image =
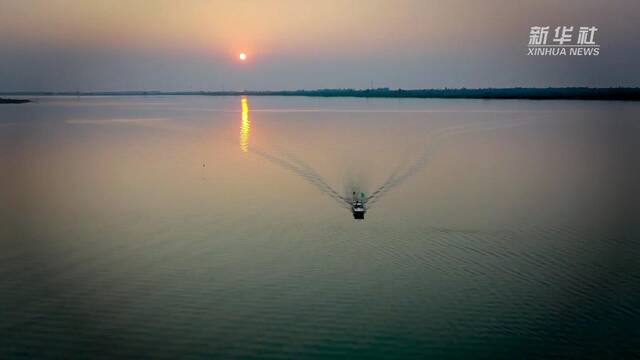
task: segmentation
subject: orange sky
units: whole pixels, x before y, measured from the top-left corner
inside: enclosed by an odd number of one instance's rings
[[[400,6],[402,2],[377,1],[362,2],[326,1],[311,3],[302,1],[191,1],[187,2],[162,0],[134,1],[99,1],[60,0],[46,1],[3,2],[0,14],[3,36],[57,43],[87,45],[152,47],[205,48],[215,51],[229,51],[236,53],[244,49],[253,53],[289,50],[297,48],[303,51],[313,47],[338,47],[348,52],[350,45],[356,48],[369,47],[381,40],[390,40],[394,37],[405,37],[415,31],[421,31],[422,26],[407,26],[407,22],[411,21],[411,12]]]
[[[554,85],[589,85],[606,68],[611,86],[640,80],[640,73],[629,75],[640,52],[633,44],[639,34],[636,22],[640,14],[640,4],[626,1],[570,0],[560,2],[548,0],[515,1],[415,0],[230,1],[118,0],[111,1],[61,0],[0,0],[0,44],[4,49],[0,64],[6,71],[0,74],[0,84],[8,88],[62,88],[114,88],[219,88],[224,82],[230,88],[364,87],[372,83],[395,87]],[[577,60],[570,64],[553,58],[534,62],[524,56],[529,27],[540,24],[593,25],[602,27],[599,37],[603,44],[603,55],[596,59]],[[247,52],[249,60],[240,67],[238,57],[239,52]],[[39,69],[57,67],[60,79]],[[70,74],[86,73],[82,78],[70,79]],[[63,75],[78,84],[65,84]]]
[[[253,53],[324,51],[356,53],[378,50],[389,46],[406,51],[434,47],[438,49],[460,42],[472,43],[490,34],[510,37],[509,29],[525,15],[514,12],[518,6],[502,7],[498,10],[472,1],[424,1],[396,0],[338,1],[334,0],[312,1],[285,0],[275,1],[211,1],[135,0],[131,1],[35,0],[17,1],[1,0],[0,23],[2,36],[56,44],[91,46],[130,46],[147,48],[206,49],[212,52],[230,52],[236,54],[243,50]]]

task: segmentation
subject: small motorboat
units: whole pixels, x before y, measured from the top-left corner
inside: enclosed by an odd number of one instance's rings
[[[355,192],[353,193],[352,208],[352,213],[355,219],[361,220],[364,219],[364,216],[366,212],[366,208],[364,200],[358,200],[356,197]],[[364,193],[360,195],[364,198]]]
[[[364,219],[364,216],[366,212],[365,204],[361,201],[354,201],[352,205],[352,211],[354,218],[354,219],[358,219],[360,220]]]

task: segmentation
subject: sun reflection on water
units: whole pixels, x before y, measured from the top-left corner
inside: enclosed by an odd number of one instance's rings
[[[248,152],[249,148],[250,123],[249,116],[249,108],[247,99],[243,97],[241,100],[242,112],[240,131],[240,147],[243,152]]]

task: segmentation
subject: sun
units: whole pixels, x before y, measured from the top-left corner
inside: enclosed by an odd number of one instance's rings
[[[247,58],[247,57],[246,53],[243,52],[239,54],[239,58],[241,61],[245,61]]]

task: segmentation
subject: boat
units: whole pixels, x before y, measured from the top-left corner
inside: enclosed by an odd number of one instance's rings
[[[354,218],[354,219],[358,219],[360,220],[364,219],[364,216],[366,212],[365,204],[361,201],[354,201],[352,205],[352,211]]]
[[[359,200],[356,198],[355,191],[353,194],[352,206],[351,208],[354,219],[363,220],[366,212],[366,208],[365,203],[363,200]],[[362,196],[365,194],[361,194]]]

